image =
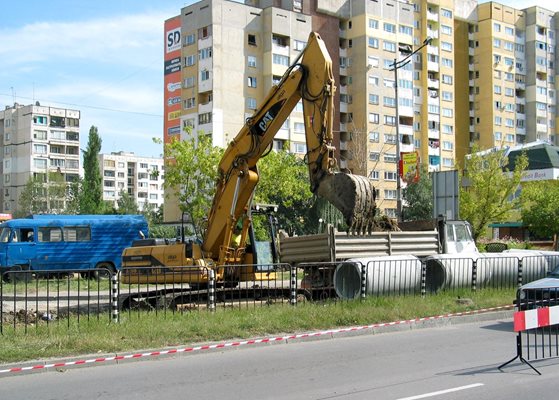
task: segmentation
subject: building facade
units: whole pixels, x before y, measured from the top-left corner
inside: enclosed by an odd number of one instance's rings
[[[181,9],[181,14],[166,21],[165,96],[165,141],[201,132],[212,135],[214,144],[224,146],[234,137],[265,95],[303,48],[310,32],[316,31],[323,36],[332,59],[337,88],[334,133],[341,168],[370,178],[375,183],[379,208],[385,215],[396,216],[398,164],[402,159],[417,160],[431,171],[454,170],[474,147],[510,146],[536,140],[557,144],[556,65],[555,37],[559,22],[555,14],[540,7],[518,10],[493,2],[481,4],[471,0],[394,1],[378,0],[251,1],[244,4],[223,0],[203,0]],[[275,139],[277,149],[289,142],[291,152],[304,154],[306,150],[301,110],[298,106]],[[166,221],[177,216],[178,207],[166,207]],[[409,62],[394,68],[395,63],[409,56]]]
[[[1,161],[0,205],[2,213],[17,213],[19,197],[30,180],[34,178],[46,183],[50,173],[60,174],[63,181],[68,182],[76,181],[79,177],[80,160],[79,139],[79,133],[80,111],[75,110],[41,106],[38,102],[34,105],[24,106],[16,103],[0,112],[0,137],[2,150],[0,154]],[[45,210],[52,212],[58,212],[64,205],[59,203],[60,207]]]
[[[158,208],[163,205],[164,199],[163,185],[164,181],[163,164],[163,158],[143,157],[134,155],[134,153],[121,151],[108,154],[99,154],[98,158],[103,182],[103,200],[112,203],[115,208],[118,208],[118,202],[123,192],[129,194],[135,201],[141,211],[148,207]]]

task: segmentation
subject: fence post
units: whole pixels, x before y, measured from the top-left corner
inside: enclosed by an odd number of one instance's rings
[[[297,282],[297,268],[290,265],[290,303],[293,307],[297,305],[297,286],[296,288]]]
[[[216,308],[215,299],[215,272],[211,267],[208,271],[208,309],[212,312],[214,312]]]
[[[517,285],[518,287],[522,286],[523,278],[523,261],[522,259],[518,259],[518,270],[517,281]]]
[[[367,283],[367,276],[368,264],[366,265],[361,264],[361,298],[363,301],[366,297]]]
[[[424,297],[425,297],[426,293],[426,263],[424,259],[421,259],[421,296]]]
[[[118,273],[114,273],[116,274],[111,274],[111,288],[112,318],[112,323],[119,323],[119,300],[118,302],[119,296],[119,282]]]
[[[472,265],[472,291],[474,291],[475,292],[477,288],[477,259],[474,259]]]

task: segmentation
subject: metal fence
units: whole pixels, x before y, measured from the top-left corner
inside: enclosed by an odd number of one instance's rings
[[[536,373],[541,374],[530,362],[559,357],[559,287],[544,287],[534,286],[517,290],[516,305],[517,310],[514,315],[514,330],[517,334],[516,341],[516,356],[499,367],[501,369],[517,359],[531,367]]]
[[[358,261],[308,263],[295,265],[285,264],[225,266],[220,270],[198,267],[145,267],[111,276],[106,270],[12,271],[4,273],[0,282],[0,334],[8,327],[26,330],[49,324],[68,325],[91,319],[117,322],[122,315],[141,317],[145,311],[156,315],[181,314],[199,310],[236,309],[277,305],[295,305],[302,302],[331,301],[358,299],[374,296],[423,296],[437,293],[492,288],[513,288],[525,283],[545,276],[550,269],[559,264],[559,257],[551,255],[527,256],[502,254],[481,256],[474,259],[440,255],[420,259],[410,256],[394,258],[379,257]]]

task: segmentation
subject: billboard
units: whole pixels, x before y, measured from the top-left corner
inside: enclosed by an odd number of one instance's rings
[[[164,143],[167,143],[180,132],[181,100],[181,24],[180,15],[165,21],[164,34],[165,49],[164,62],[164,103],[163,107],[164,111],[164,135],[163,133]]]
[[[414,151],[415,152],[404,152],[400,153],[400,169],[399,167],[400,174],[400,178],[409,183],[413,182],[415,183],[419,181],[419,174],[420,158],[418,152]]]

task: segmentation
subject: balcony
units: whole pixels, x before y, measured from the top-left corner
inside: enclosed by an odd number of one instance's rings
[[[428,79],[428,85],[427,83],[428,88],[439,89],[440,85],[439,80],[433,79]]]
[[[340,112],[345,113],[349,112],[348,111],[348,103],[344,102],[340,102],[339,105],[340,103]]]
[[[439,17],[438,13],[430,11],[427,11],[427,20],[432,21],[439,21]]]
[[[437,46],[428,45],[427,48],[427,53],[430,54],[438,55],[439,53],[439,47]]]
[[[207,113],[212,111],[213,107],[213,102],[211,101],[208,102],[203,104],[199,104],[198,111],[198,113]]]
[[[346,48],[340,48],[339,51],[339,56],[342,57],[347,57],[347,54],[348,52]]]
[[[427,67],[428,71],[438,72],[439,70],[439,63],[431,61],[428,61],[427,63]]]
[[[341,85],[339,86],[340,92],[340,94],[347,94],[347,85]]]
[[[434,38],[432,39],[437,39],[439,37],[439,33],[438,30],[428,29],[427,30],[427,36]]]
[[[431,139],[440,139],[440,131],[437,129],[428,129],[428,138]]]

